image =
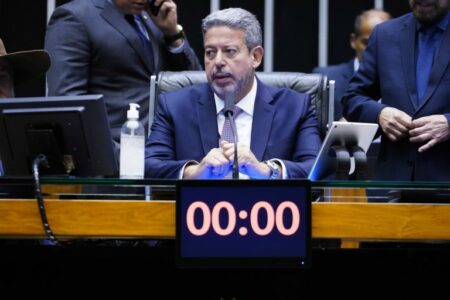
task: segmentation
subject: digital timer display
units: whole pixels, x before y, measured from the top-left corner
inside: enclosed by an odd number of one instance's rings
[[[311,224],[310,215],[310,183],[306,180],[199,180],[192,181],[184,180],[177,183],[177,260],[181,265],[206,266],[283,266],[304,267],[309,263],[310,255]]]

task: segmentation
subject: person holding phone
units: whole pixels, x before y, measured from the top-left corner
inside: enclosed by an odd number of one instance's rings
[[[52,57],[52,65],[47,75],[49,96],[64,95],[103,94],[113,137],[118,142],[122,125],[126,120],[126,113],[130,102],[140,104],[140,121],[148,128],[149,86],[150,76],[164,70],[201,70],[202,68],[196,55],[190,46],[178,22],[177,7],[173,0],[154,0],[151,4],[146,0],[74,0],[56,8],[49,22],[45,39],[45,47]]]

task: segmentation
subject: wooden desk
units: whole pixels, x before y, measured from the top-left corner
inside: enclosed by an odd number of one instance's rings
[[[347,203],[312,203],[312,238],[334,238],[353,240],[450,240],[450,205],[428,204],[409,204]],[[45,203],[50,224],[58,238],[152,238],[175,239],[175,201],[169,201],[66,200],[47,199]],[[44,238],[43,232],[36,201],[31,199],[0,200],[0,236],[6,238]]]

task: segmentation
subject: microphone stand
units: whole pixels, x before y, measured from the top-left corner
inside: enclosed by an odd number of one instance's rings
[[[236,126],[233,118],[233,114],[232,112],[227,114],[227,118],[229,118],[231,127],[233,133],[234,141],[234,156],[232,168],[232,178],[235,179],[239,179],[239,173],[238,156],[238,152],[237,148],[238,138]]]

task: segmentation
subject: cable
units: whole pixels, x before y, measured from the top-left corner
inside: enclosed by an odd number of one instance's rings
[[[61,245],[54,234],[50,227],[47,217],[43,199],[41,190],[39,172],[39,166],[42,165],[48,168],[48,162],[46,156],[42,154],[38,154],[36,158],[34,159],[32,167],[33,169],[33,174],[35,182],[35,189],[37,201],[38,206],[42,224],[46,235],[51,242],[55,245],[59,246]]]
[[[237,151],[238,143],[238,138],[236,126],[234,120],[232,116],[228,116],[229,119],[230,117],[230,123],[234,138],[234,155],[232,171],[232,178],[235,179],[239,179],[239,174],[238,155],[238,149]]]

